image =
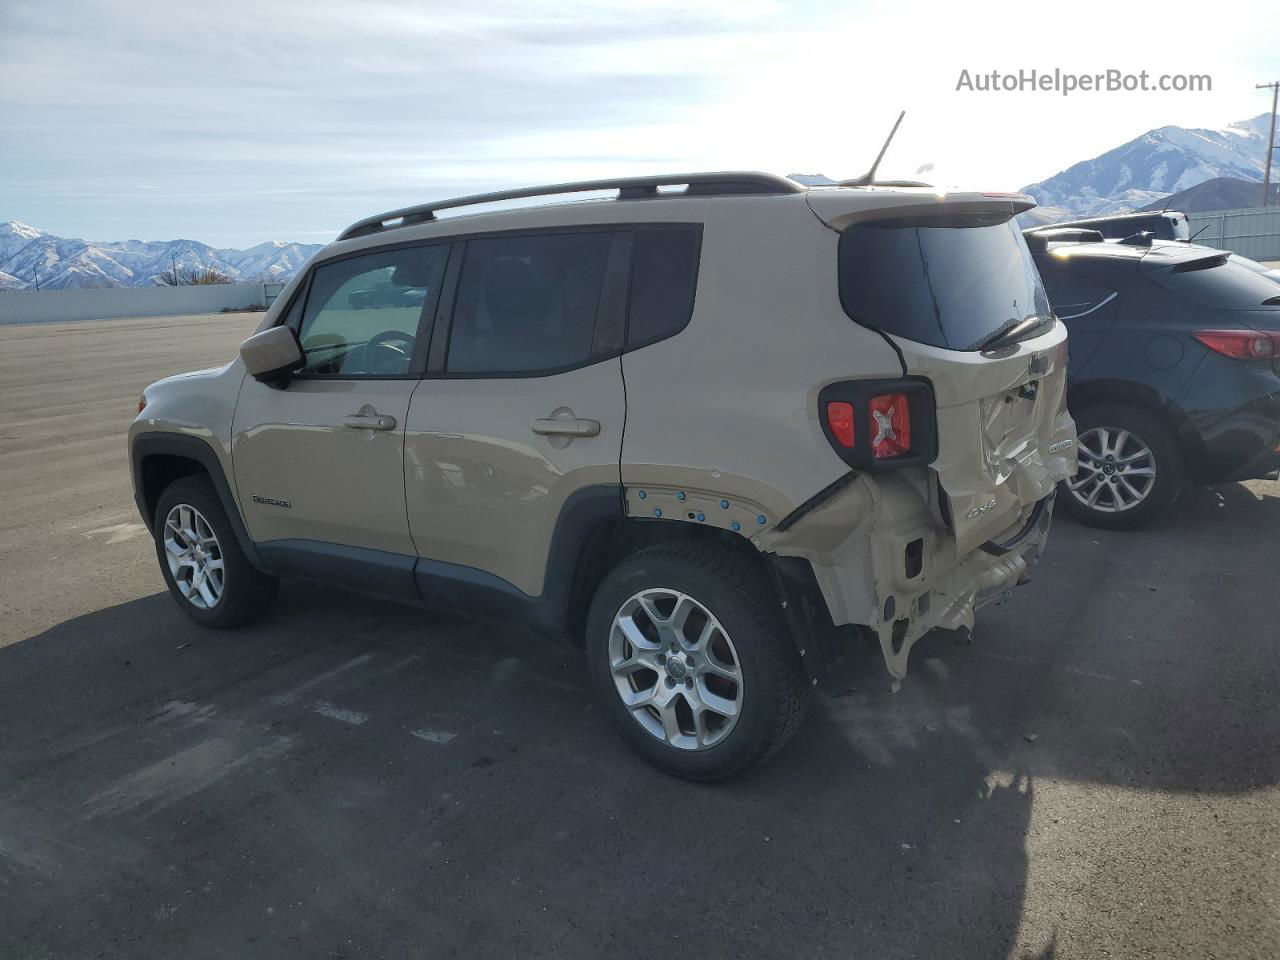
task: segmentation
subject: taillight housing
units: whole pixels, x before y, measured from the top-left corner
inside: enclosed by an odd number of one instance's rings
[[[931,463],[937,456],[936,406],[931,384],[922,377],[890,380],[854,380],[829,384],[819,392],[819,417],[823,431],[836,454],[853,468],[875,470]]]
[[[1195,332],[1193,336],[1204,345],[1218,353],[1233,359],[1246,360],[1265,360],[1280,356],[1280,333],[1237,329],[1232,330],[1204,330]]]

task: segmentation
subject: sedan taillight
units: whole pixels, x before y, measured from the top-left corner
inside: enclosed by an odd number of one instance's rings
[[[1220,354],[1234,359],[1245,360],[1264,360],[1280,356],[1280,333],[1272,333],[1247,330],[1205,330],[1196,332],[1192,335],[1202,344]]]

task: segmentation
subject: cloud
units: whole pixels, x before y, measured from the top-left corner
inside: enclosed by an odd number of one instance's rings
[[[836,177],[857,174],[868,166],[899,108],[909,114],[881,169],[901,176],[929,161],[939,182],[973,182],[988,188],[1015,188],[1166,122],[1220,124],[1257,113],[1246,73],[1267,60],[1265,38],[1202,22],[1194,49],[1173,45],[1144,67],[1211,70],[1221,92],[1211,97],[1092,100],[954,93],[958,70],[1133,63],[1133,36],[1149,35],[1153,10],[1106,6],[1106,31],[1082,2],[1071,13],[998,1],[976,23],[971,9],[888,3],[619,0],[592,2],[352,3],[226,0],[214,6],[140,0],[121,5],[72,0],[0,0],[0,219],[15,217],[61,234],[99,237],[184,235],[234,244],[314,234],[382,209],[445,195],[541,181],[708,168],[821,169]],[[1222,63],[1193,63],[1211,49],[1223,49]]]

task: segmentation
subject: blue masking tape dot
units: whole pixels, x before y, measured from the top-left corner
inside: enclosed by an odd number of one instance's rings
[[[732,530],[737,531],[741,529],[740,522],[734,521],[731,525]]]
[[[682,490],[676,494],[678,500],[683,501],[686,499],[686,494]]]
[[[729,502],[727,499],[723,499],[719,502],[722,509],[727,509],[729,506]]]
[[[654,512],[654,516],[657,517],[661,517],[662,513],[661,509],[659,509],[655,508]]]
[[[761,525],[766,524],[766,517],[763,515],[759,515],[757,518],[757,523]]]
[[[698,513],[697,516],[697,520],[700,522],[705,521],[705,515],[702,513]]]
[[[639,499],[646,499],[647,495],[646,491],[642,490],[638,492]]]

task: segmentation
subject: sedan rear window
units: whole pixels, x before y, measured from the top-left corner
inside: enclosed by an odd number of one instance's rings
[[[844,309],[855,322],[913,341],[954,350],[975,350],[992,335],[1032,316],[1049,317],[1050,306],[1022,234],[1007,214],[950,214],[924,218],[890,219],[856,224],[843,231],[839,245],[839,288]]]

